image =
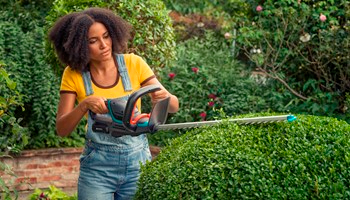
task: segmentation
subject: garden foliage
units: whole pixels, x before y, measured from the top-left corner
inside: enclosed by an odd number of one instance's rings
[[[142,1],[118,0],[109,1],[99,0],[81,0],[77,1],[65,0],[56,0],[53,5],[47,17],[46,16],[47,24],[46,29],[49,29],[58,18],[70,12],[82,10],[91,7],[103,7],[111,9],[117,14],[130,23],[134,28],[128,51],[136,54],[142,56],[155,72],[159,71],[162,68],[171,60],[175,57],[175,44],[173,30],[170,18],[168,15],[168,11],[161,0],[146,0]],[[48,62],[52,64],[57,71],[61,74],[65,66],[62,66],[54,53],[53,47],[46,41],[46,50]]]
[[[344,121],[328,117],[320,117],[305,115],[297,115],[297,120],[293,122],[284,122],[256,125],[239,125],[232,123],[224,123],[217,126],[200,128],[189,131],[184,135],[173,140],[165,147],[154,161],[143,166],[136,199],[299,199],[349,199],[350,161],[350,125]]]
[[[178,42],[195,37],[202,37],[206,30],[213,30],[222,36],[226,32],[231,32],[237,25],[250,18],[253,14],[251,7],[256,4],[254,0],[240,1],[242,0],[194,0],[190,1],[182,0],[163,0],[168,9],[172,11],[171,15],[175,17],[173,24],[176,35],[176,39]]]
[[[163,0],[168,9],[179,12],[183,14],[199,13],[204,14],[208,14],[210,13],[217,16],[223,13],[233,16],[240,16],[242,17],[247,15],[250,11],[250,4],[255,2],[252,0],[243,1],[239,0],[193,0],[189,1],[183,0]]]
[[[4,68],[4,63],[0,63],[0,156],[9,152],[16,153],[20,152],[28,143],[29,136],[28,135],[28,129],[19,125],[22,120],[21,118],[16,118],[14,110],[18,107],[24,109],[22,99],[23,96],[18,92],[17,88],[17,83],[12,80]]]
[[[33,200],[76,200],[78,199],[77,194],[75,194],[71,196],[67,194],[60,189],[55,187],[54,185],[50,185],[48,189],[44,190],[38,189],[38,188],[30,195],[28,199]]]
[[[178,45],[177,50],[178,59],[162,71],[160,78],[162,83],[168,90],[176,95],[179,99],[181,109],[176,114],[172,115],[171,122],[183,122],[188,121],[211,120],[221,115],[216,110],[222,109],[227,115],[231,116],[237,114],[266,111],[270,109],[281,112],[286,111],[283,104],[278,102],[278,98],[273,97],[279,94],[273,91],[273,86],[264,80],[251,75],[249,70],[246,69],[242,62],[236,61],[230,53],[230,47],[222,36],[220,39],[214,32],[207,31],[203,38],[193,38],[183,42]]]
[[[22,95],[18,92],[16,88],[17,84],[11,79],[9,75],[4,68],[4,63],[0,62],[0,158],[7,156],[6,154],[10,152],[13,153],[17,153],[21,151],[28,143],[28,132],[27,128],[21,126],[20,123],[22,119],[17,119],[13,111],[18,107],[23,107],[22,99]],[[11,188],[13,186],[18,186],[22,183],[15,183],[16,176],[11,167],[4,163],[0,161],[0,174],[5,175],[9,177],[6,181],[2,179],[2,176],[0,176],[0,191],[1,189],[0,199],[11,200],[12,196],[18,197],[18,191]]]
[[[252,63],[251,67],[260,72],[266,77],[277,81],[285,103],[292,112],[331,116],[349,119],[350,113],[346,103],[346,92],[350,91],[350,31],[349,27],[350,5],[346,0],[335,1],[331,0],[319,1],[296,1],[282,0],[276,1],[268,0],[255,8],[255,16],[252,21],[245,23],[239,27],[237,41],[240,47]]]
[[[0,12],[0,48],[1,58],[6,64],[5,68],[17,84],[17,89],[23,96],[22,101],[24,109],[18,109],[14,112],[17,118],[22,118],[21,126],[28,128],[30,139],[27,147],[34,148],[69,146],[76,146],[83,143],[81,137],[76,134],[72,134],[69,138],[61,138],[56,135],[55,128],[55,121],[56,109],[58,102],[59,79],[55,74],[50,66],[44,60],[44,47],[43,43],[44,33],[43,28],[38,25],[42,23],[37,19],[31,22],[31,26],[22,27],[22,23],[14,16],[18,15],[22,17],[21,13],[10,12],[17,7],[14,5],[9,5],[8,8]],[[5,137],[11,138],[11,132],[6,132]],[[6,95],[10,95],[5,91],[1,91]],[[76,137],[76,141],[70,139]],[[22,9],[18,12],[24,12]],[[24,16],[28,13],[23,13]]]

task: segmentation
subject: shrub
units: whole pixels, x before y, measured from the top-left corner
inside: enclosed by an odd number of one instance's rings
[[[295,1],[283,0],[275,1],[267,0],[256,11],[253,22],[246,23],[241,26],[238,33],[237,41],[242,50],[252,63],[252,68],[262,73],[269,78],[276,80],[280,85],[281,94],[285,97],[285,103],[291,111],[301,113],[308,113],[318,115],[335,116],[344,118],[345,98],[345,93],[350,90],[350,74],[349,67],[350,43],[349,26],[350,5],[347,0],[334,1],[330,0],[318,1]]]
[[[1,9],[0,13],[0,21],[11,21],[20,26],[23,32],[29,32],[33,30],[37,27],[42,27],[45,23],[45,17],[47,12],[50,8],[52,3],[55,0],[48,0],[44,1],[40,0],[9,0],[5,1],[1,1],[0,4]]]
[[[242,16],[249,12],[249,4],[247,4],[253,2],[249,0],[248,1],[232,0],[215,0],[217,1],[209,0],[194,0],[190,1],[182,0],[164,0],[164,2],[168,9],[176,11],[182,13],[182,14],[199,13],[214,12],[214,14],[221,13],[219,12],[224,12],[237,16]]]
[[[181,41],[196,37],[202,37],[206,30],[213,30],[222,36],[226,33],[231,33],[235,26],[242,23],[244,21],[251,18],[252,14],[251,4],[255,1],[253,0],[242,1],[240,0],[219,0],[215,1],[209,0],[194,0],[190,1],[182,0],[165,0],[164,2],[168,9],[172,10],[171,15],[174,20],[173,21],[177,41]]]
[[[59,80],[50,66],[44,60],[44,44],[43,46],[44,33],[43,28],[36,25],[39,21],[32,21],[33,26],[31,30],[25,30],[13,15],[17,15],[21,16],[26,14],[6,12],[0,12],[0,49],[1,59],[7,64],[5,67],[13,79],[17,84],[17,90],[24,95],[22,101],[24,109],[17,109],[14,113],[15,116],[22,119],[21,126],[28,128],[30,137],[29,143],[25,148],[39,148],[48,147],[71,146],[79,146],[83,144],[84,139],[82,135],[83,131],[77,132],[66,138],[57,137],[55,130],[55,118],[59,95]],[[10,141],[12,136],[5,134],[7,136],[3,139]],[[7,91],[1,91],[8,96]]]
[[[17,107],[22,107],[23,110],[22,95],[17,91],[16,84],[10,77],[4,68],[4,63],[0,63],[0,156],[5,154],[12,153],[17,153],[23,149],[28,143],[29,136],[28,135],[28,129],[21,126],[20,123],[23,120],[20,118],[16,118],[14,112]]]
[[[80,0],[78,1],[62,0],[55,1],[51,10],[46,18],[47,20],[47,30],[60,17],[70,12],[82,10],[89,7],[105,7],[110,9],[129,22],[134,28],[133,37],[129,47],[128,51],[142,56],[146,61],[156,72],[166,65],[168,61],[175,58],[174,49],[175,46],[173,30],[170,18],[166,9],[162,1],[158,0],[131,1],[125,0],[115,0],[107,2],[102,0]],[[46,41],[47,60],[61,74],[63,67],[59,62],[55,54],[52,46]]]
[[[249,70],[244,65],[233,58],[229,46],[223,36],[221,38],[211,31],[207,31],[203,38],[193,38],[178,44],[177,49],[177,53],[178,59],[160,73],[160,78],[163,85],[172,93],[178,97],[180,105],[180,109],[177,113],[169,115],[167,123],[189,122],[193,121],[212,120],[222,117],[221,112],[229,116],[246,113],[252,113],[272,110],[276,112],[282,112],[287,111],[279,93],[274,89],[275,87],[271,82],[251,75]],[[184,130],[166,131],[158,132],[148,137],[151,144],[165,146],[170,138],[176,137]],[[150,110],[149,105],[143,101],[143,109]]]
[[[184,135],[173,140],[170,145],[163,149],[155,160],[143,166],[136,199],[349,199],[350,161],[350,125],[343,121],[328,117],[320,117],[304,115],[297,115],[298,120],[290,123],[284,122],[268,124],[242,126],[232,123],[226,123],[213,127],[203,127],[188,132]]]
[[[221,115],[213,110],[222,110],[228,115],[232,115],[245,113],[266,111],[272,107],[279,111],[283,111],[283,106],[274,101],[273,99],[269,100],[264,95],[269,96],[272,94],[264,90],[269,88],[268,82],[266,86],[257,82],[244,68],[245,66],[234,60],[230,53],[230,48],[223,37],[219,38],[215,37],[212,32],[207,32],[204,38],[195,38],[179,44],[177,48],[178,59],[170,66],[163,70],[160,77],[163,85],[171,92],[179,98],[180,106],[180,110],[176,114],[172,115],[171,122],[176,122],[197,121],[206,119],[209,120]]]
[[[14,115],[14,109],[18,107],[23,107],[22,99],[22,95],[17,91],[16,86],[17,84],[11,79],[9,75],[4,68],[5,64],[0,61],[0,160],[2,157],[9,156],[8,153],[17,153],[21,151],[28,143],[28,130],[20,125],[21,119],[17,119]],[[0,161],[0,174],[3,175],[4,174],[10,177],[6,182],[2,179],[2,176],[0,176],[0,199],[10,200],[13,193],[17,200],[18,195],[18,191],[10,187],[18,186],[22,183],[16,183],[15,180],[17,176],[8,165]]]

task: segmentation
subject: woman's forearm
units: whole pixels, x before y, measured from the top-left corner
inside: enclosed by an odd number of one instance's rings
[[[64,136],[68,136],[77,126],[80,122],[82,118],[83,118],[87,111],[87,109],[81,104],[77,105],[72,111],[66,114],[59,116],[57,116],[56,121],[56,130],[58,135],[64,137]]]

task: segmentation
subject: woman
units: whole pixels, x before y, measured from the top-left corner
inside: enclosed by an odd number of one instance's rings
[[[106,99],[119,98],[127,99],[128,95],[141,87],[157,84],[162,89],[150,94],[153,103],[170,96],[169,112],[176,112],[179,106],[177,97],[169,93],[159,82],[150,68],[141,57],[131,54],[119,54],[127,47],[127,43],[130,38],[131,26],[122,19],[109,10],[100,8],[91,8],[84,11],[71,13],[59,19],[49,32],[49,38],[52,43],[61,62],[67,65],[64,71],[60,91],[60,98],[56,120],[57,135],[66,136],[70,134],[84,116],[88,116],[88,122],[85,148],[80,159],[80,173],[78,183],[78,199],[132,199],[135,193],[140,171],[140,162],[144,163],[151,158],[146,134],[134,137],[127,135],[120,137],[115,137],[105,133],[94,132],[91,127],[93,122],[91,116],[87,114],[90,109],[93,113],[104,114],[108,112],[105,102]],[[78,104],[74,106],[77,99]],[[140,109],[140,101],[138,105]]]

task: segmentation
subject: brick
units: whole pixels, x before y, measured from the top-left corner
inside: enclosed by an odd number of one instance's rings
[[[52,162],[47,165],[47,167],[51,168],[60,167],[64,165],[64,161],[63,163],[60,161],[54,161],[56,162]]]
[[[26,167],[26,169],[37,169],[38,168],[38,164],[36,163],[30,163],[32,164],[28,164]]]
[[[62,179],[60,175],[54,175],[52,176],[45,176],[39,177],[37,178],[38,182],[50,182],[60,180]]]
[[[77,187],[77,181],[57,181],[53,183],[55,184],[54,185],[59,188],[65,187],[66,188],[72,187],[71,188]]]
[[[15,184],[26,183],[32,184],[37,183],[37,178],[35,177],[20,177],[16,179]]]

